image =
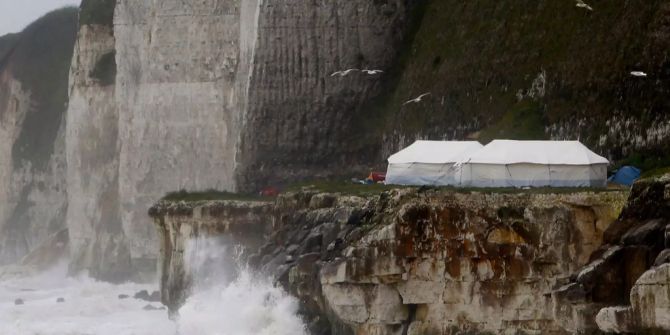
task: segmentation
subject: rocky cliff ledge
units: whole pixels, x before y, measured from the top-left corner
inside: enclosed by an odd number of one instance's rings
[[[239,227],[236,240],[255,238],[254,244],[265,235],[265,244],[248,261],[259,269],[272,275],[292,294],[300,299],[303,314],[314,334],[426,334],[505,333],[517,330],[528,333],[569,333],[552,307],[552,291],[571,281],[571,275],[590,262],[590,257],[603,243],[604,233],[615,221],[625,203],[627,192],[533,193],[461,193],[445,190],[398,189],[371,195],[355,195],[327,194],[308,191],[283,195],[273,203],[212,202],[186,203],[160,203],[150,210],[162,238],[164,302],[175,312],[183,302],[190,284],[180,264],[184,261],[183,253],[176,252],[187,238],[229,234]]]
[[[670,330],[670,264],[670,215],[670,174],[658,178],[640,181],[633,186],[631,196],[618,221],[605,232],[605,245],[594,253],[591,262],[572,277],[573,281],[555,292],[557,310],[566,325],[572,324],[573,329],[596,328],[593,316],[597,313],[595,320],[599,329],[609,333],[632,333],[667,334]]]

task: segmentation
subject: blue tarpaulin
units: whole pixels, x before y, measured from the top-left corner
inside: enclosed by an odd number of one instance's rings
[[[641,174],[641,170],[637,168],[630,166],[623,166],[613,175],[608,179],[611,182],[623,185],[631,185],[639,178]]]

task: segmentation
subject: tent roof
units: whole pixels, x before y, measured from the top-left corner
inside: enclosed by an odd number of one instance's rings
[[[388,162],[392,164],[414,163],[437,164],[454,163],[460,161],[472,153],[484,147],[479,142],[473,141],[416,141],[411,145],[395,154],[389,157]]]
[[[483,148],[467,157],[461,163],[496,164],[515,164],[522,163],[552,165],[582,165],[605,164],[610,163],[607,159],[596,154],[578,141],[524,141],[502,140],[494,140]]]

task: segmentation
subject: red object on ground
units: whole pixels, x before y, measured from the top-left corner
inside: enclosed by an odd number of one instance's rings
[[[381,172],[371,172],[369,176],[368,175],[368,179],[370,179],[375,182],[385,181],[386,177],[386,174]]]
[[[266,187],[260,191],[260,195],[262,196],[273,197],[279,195],[279,193],[280,193],[278,189],[274,187]]]

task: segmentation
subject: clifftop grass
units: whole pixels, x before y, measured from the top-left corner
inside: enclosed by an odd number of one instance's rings
[[[199,191],[191,191],[181,190],[176,192],[172,192],[165,195],[161,200],[179,202],[177,201],[192,202],[202,201],[225,200],[248,201],[271,201],[273,198],[250,194],[240,194],[222,191],[213,190]]]

